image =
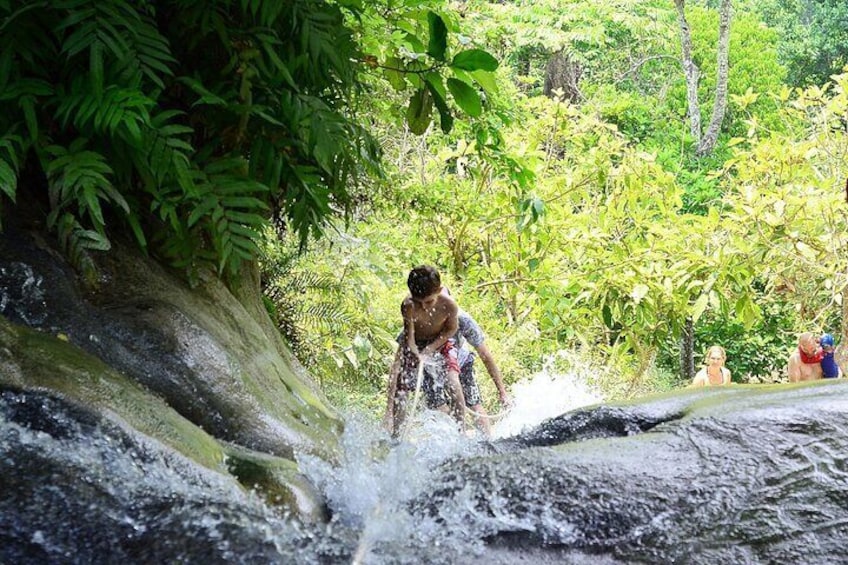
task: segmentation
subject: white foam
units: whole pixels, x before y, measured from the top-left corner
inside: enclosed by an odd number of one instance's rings
[[[604,397],[589,383],[604,369],[590,365],[577,353],[569,351],[561,351],[547,360],[542,370],[527,379],[523,379],[512,386],[514,405],[504,417],[493,426],[492,434],[494,438],[501,438],[515,435],[548,419],[577,408],[602,402]],[[556,370],[554,366],[565,366],[567,370]]]

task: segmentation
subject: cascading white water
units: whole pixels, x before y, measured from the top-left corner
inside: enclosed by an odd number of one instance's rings
[[[410,554],[410,562],[421,560],[421,547],[433,548],[433,559],[450,562],[456,559],[469,559],[483,550],[483,537],[503,527],[502,520],[515,520],[505,513],[499,516],[475,514],[470,493],[467,501],[460,496],[451,501],[456,508],[441,507],[431,518],[410,511],[410,504],[435,487],[432,483],[439,467],[447,461],[489,451],[487,441],[459,433],[453,420],[441,412],[423,411],[416,416],[402,441],[393,441],[372,422],[361,416],[350,416],[342,439],[343,457],[336,466],[311,455],[297,458],[300,468],[326,496],[333,515],[333,523],[359,533],[353,556],[353,563],[403,562],[403,555]],[[574,408],[600,402],[601,398],[587,383],[587,374],[578,370],[558,375],[548,362],[543,370],[513,386],[514,405],[494,429],[494,438],[507,437]],[[476,519],[468,521],[469,511]]]
[[[515,435],[538,424],[547,419],[581,407],[599,403],[604,400],[601,394],[590,385],[593,376],[604,369],[589,365],[576,353],[569,351],[562,351],[547,360],[541,371],[528,378],[518,381],[512,388],[514,403],[510,410],[493,427],[492,434],[494,438],[503,438]],[[555,361],[563,359],[569,368],[566,372],[560,372],[554,369]]]
[[[316,457],[306,456],[297,458],[301,469],[324,492],[334,516],[334,522],[359,533],[353,557],[353,563],[379,563],[382,555],[390,555],[393,563],[410,548],[428,544],[445,547],[454,535],[435,519],[413,518],[407,508],[409,503],[427,489],[433,471],[447,460],[477,450],[477,442],[460,433],[451,417],[438,412],[426,411],[415,417],[408,434],[400,443],[390,440],[387,433],[360,416],[350,416],[342,439],[343,455],[341,462],[336,467]]]

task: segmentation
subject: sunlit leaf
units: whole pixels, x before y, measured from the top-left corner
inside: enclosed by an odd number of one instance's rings
[[[477,117],[481,115],[482,111],[482,103],[479,95],[476,90],[465,83],[451,77],[447,82],[447,86],[457,104],[464,112],[473,117]]]
[[[481,49],[470,49],[458,53],[453,59],[451,65],[460,69],[471,71],[479,70],[488,71],[493,71],[497,69],[498,65],[497,59],[487,52]]]

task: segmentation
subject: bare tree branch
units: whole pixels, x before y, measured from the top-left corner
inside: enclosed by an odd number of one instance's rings
[[[620,82],[629,76],[637,72],[642,66],[651,61],[661,59],[671,59],[676,61],[678,58],[668,55],[664,55],[659,55],[647,56],[637,61],[626,71],[620,74],[615,80],[616,83]]]
[[[681,36],[682,58],[681,62],[686,80],[687,90],[688,113],[690,122],[690,133],[700,146],[701,135],[700,110],[698,96],[698,85],[700,72],[692,57],[692,46],[690,28],[685,16],[685,0],[674,0],[678,15],[678,22]]]
[[[701,156],[711,153],[716,143],[727,107],[729,66],[729,51],[730,31],[732,12],[732,0],[722,0],[720,8],[719,33],[717,60],[717,82],[711,120],[706,132],[699,142],[696,154]]]

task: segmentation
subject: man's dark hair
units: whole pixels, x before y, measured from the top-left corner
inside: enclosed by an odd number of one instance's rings
[[[422,299],[439,292],[441,288],[440,274],[434,267],[427,265],[420,265],[411,270],[408,277],[407,283],[411,296],[416,299]]]

